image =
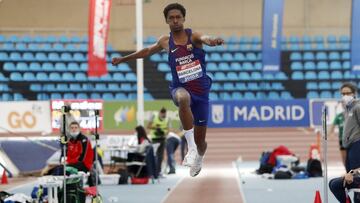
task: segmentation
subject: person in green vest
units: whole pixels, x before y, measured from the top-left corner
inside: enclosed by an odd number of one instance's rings
[[[343,141],[342,143],[343,138],[344,120],[344,112],[340,112],[342,113],[338,113],[334,119],[332,124],[330,128],[330,135],[334,135],[335,133],[335,127],[339,128],[338,129],[339,145],[339,147],[340,151],[342,160],[345,166],[346,154],[346,150],[344,146],[343,145]]]
[[[167,117],[166,110],[163,106],[158,113],[153,114],[149,121],[147,125],[147,127],[150,131],[150,137],[151,139],[153,144],[158,144],[158,146],[156,150],[156,160],[157,158],[156,167],[156,172],[161,175],[161,167],[164,155],[164,152],[166,144],[166,137],[169,131],[169,129],[170,123],[168,118]]]

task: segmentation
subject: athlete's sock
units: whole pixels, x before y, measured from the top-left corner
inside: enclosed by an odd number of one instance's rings
[[[184,134],[187,141],[188,146],[189,150],[192,149],[197,149],[197,148],[194,138],[194,129],[192,128],[189,130],[185,130],[185,133]]]

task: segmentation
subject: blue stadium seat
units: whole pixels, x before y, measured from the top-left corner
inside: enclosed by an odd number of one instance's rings
[[[22,58],[20,53],[18,52],[11,52],[9,57],[11,61],[17,61],[15,62],[19,61],[22,61]]]
[[[247,86],[247,89],[253,91],[261,89],[260,88],[256,82],[249,82]]]
[[[245,57],[243,53],[239,52],[237,52],[236,54],[235,52],[234,59],[236,61],[244,61],[245,59]]]
[[[87,58],[81,53],[78,52],[73,55],[73,60],[78,62],[82,62],[87,60]]]
[[[263,73],[263,76],[262,76],[265,81],[274,80],[275,80],[274,75],[273,73]]]
[[[150,60],[156,62],[161,62],[162,60],[162,58],[160,54],[156,53],[157,54],[154,54],[150,56]]]
[[[68,84],[66,83],[60,83],[56,84],[56,91],[61,92],[68,92],[69,88]]]
[[[350,61],[344,61],[342,65],[342,68],[345,70],[347,70],[351,68],[350,65]]]
[[[131,72],[130,66],[128,64],[124,63],[123,63],[121,64],[120,64],[117,66],[119,71],[126,72]]]
[[[328,35],[327,38],[327,42],[330,43],[336,43],[337,41],[336,36],[334,35]]]
[[[81,43],[81,40],[79,36],[71,36],[70,38],[70,42],[73,43]]]
[[[36,80],[41,81],[47,81],[51,78],[48,78],[48,75],[46,73],[42,72],[37,72],[36,75]],[[56,81],[58,81],[57,79]]]
[[[315,58],[314,54],[311,52],[305,52],[303,56],[303,60],[309,61],[310,60],[314,60]]]
[[[249,37],[245,36],[241,36],[239,40],[239,43],[242,44],[248,44],[252,41],[251,40]]]
[[[329,59],[332,60],[340,60],[340,53],[335,51],[333,51],[329,53]]]
[[[117,72],[113,74],[113,80],[116,81],[125,81],[126,80],[123,73]]]
[[[115,100],[127,100],[128,98],[125,93],[116,93],[115,96]]]
[[[65,49],[63,45],[64,44],[59,43],[55,43],[54,45],[53,43],[53,50],[56,51],[64,51]]]
[[[74,75],[72,73],[66,72],[62,74],[62,79],[65,81],[74,81]]]
[[[82,82],[87,81],[87,75],[86,77],[85,73],[84,73],[79,72],[75,73],[75,80],[77,81],[81,81]]]
[[[318,74],[317,78],[320,80],[326,80],[330,79],[330,73],[327,71],[319,71]]]
[[[243,70],[252,71],[254,68],[253,64],[250,62],[245,62],[241,65],[243,65]]]
[[[45,53],[41,52],[37,52],[35,55],[35,59],[38,61],[46,61],[47,59],[47,57]]]
[[[136,75],[133,73],[127,73],[125,74],[125,78],[127,81],[131,81],[135,82],[137,79]]]
[[[323,44],[324,42],[324,37],[320,35],[316,35],[313,39],[313,42],[319,44]]]
[[[291,76],[292,79],[295,80],[303,80],[304,78],[303,72],[299,71],[294,71]]]
[[[274,75],[275,79],[280,80],[287,80],[288,79],[284,72],[279,72],[275,73],[275,77]]]
[[[230,63],[230,69],[235,71],[239,71],[242,70],[241,64],[238,62],[234,62]]]
[[[301,62],[291,62],[290,67],[292,70],[302,70],[302,66],[303,66]]]
[[[324,52],[320,51],[322,52],[317,52],[316,55],[316,60],[327,60],[327,56],[326,52]]]
[[[307,80],[313,80],[317,79],[317,75],[316,72],[312,71],[306,71],[305,73],[305,77],[303,77]]]
[[[39,100],[49,100],[50,98],[48,94],[46,93],[38,93],[36,99]]]
[[[67,70],[70,71],[80,71],[80,67],[78,63],[71,62],[67,64]]]
[[[131,85],[130,83],[121,83],[120,87],[121,91],[123,91],[128,92],[133,91],[133,89]],[[134,89],[134,91],[135,90],[137,89]]]
[[[278,92],[274,91],[270,91],[268,95],[268,98],[271,99],[280,99],[280,96]]]
[[[254,70],[262,71],[263,68],[262,63],[263,62],[255,62]]]
[[[300,42],[300,40],[298,36],[292,35],[288,38],[288,41],[286,41],[292,44],[296,44]]]
[[[331,74],[331,79],[334,80],[340,80],[344,77],[343,76],[341,71],[332,71]]]
[[[230,62],[234,60],[232,54],[230,53],[224,53],[222,56],[223,60],[226,61]]]
[[[101,75],[100,80],[105,82],[109,82],[113,81],[113,80],[111,76],[111,74],[107,74],[102,76]]]
[[[69,62],[73,60],[72,57],[73,56],[69,53],[65,53],[67,52],[63,53],[62,53],[60,57],[62,61],[64,61]]]
[[[213,82],[211,88],[211,90],[216,91],[222,90],[222,87],[219,83]]]
[[[247,52],[245,56],[246,60],[253,61],[257,60],[257,55],[256,57],[255,53],[251,52],[248,52],[248,54]]]
[[[218,62],[222,61],[222,58],[220,54],[218,53],[211,53],[209,59],[209,61],[213,61]]]
[[[247,88],[245,83],[241,82],[237,82],[235,85],[235,88],[238,90],[246,90]]]
[[[225,76],[224,72],[215,72],[214,77],[215,77],[214,80],[217,81],[223,81],[227,80],[226,76]]]
[[[165,72],[170,72],[171,70],[169,64],[165,63],[159,63],[157,67],[158,71]]]
[[[350,52],[346,51],[344,51],[343,53],[342,51],[341,58],[343,60],[349,60],[350,58]]]
[[[23,75],[23,80],[26,81],[36,81],[36,77],[35,77],[34,73],[30,72],[25,72]]]
[[[8,60],[9,57],[7,53],[5,52],[0,52],[0,61],[3,61]]]
[[[222,100],[232,100],[232,97],[230,93],[228,92],[221,92],[220,91],[219,96]]]
[[[112,100],[114,100],[115,99],[113,94],[111,93],[103,93],[102,95],[103,99],[107,101]]]
[[[58,53],[52,52],[48,54],[48,60],[53,61],[60,61],[60,58]]]
[[[69,90],[75,92],[81,92],[83,90],[80,84],[74,83],[70,83],[69,86]]]
[[[224,85],[224,89],[230,91],[235,90],[235,88],[234,83],[230,82],[225,82]]]
[[[345,35],[341,35],[339,38],[339,42],[344,43],[349,43],[350,41],[350,40],[349,36]]]
[[[319,95],[317,91],[308,91],[306,97],[308,99],[319,98]]]
[[[217,67],[216,63],[210,62],[206,64],[207,71],[217,71],[218,70]]]
[[[238,77],[240,81],[241,80],[245,80],[246,81],[251,79],[249,73],[247,72],[240,72]]]
[[[231,95],[232,99],[235,100],[239,100],[243,98],[243,95],[239,92],[232,92]]]
[[[280,98],[283,99],[293,99],[293,96],[289,93],[291,92],[286,91],[282,91],[280,94]]]
[[[339,90],[342,84],[342,82],[332,82],[331,85],[332,89],[335,90]]]
[[[300,52],[292,52],[290,55],[290,60],[302,60],[302,56]]]
[[[252,79],[258,81],[262,79],[262,74],[259,72],[252,72],[250,76]]]
[[[7,93],[3,93],[2,95],[2,99],[0,100],[5,101],[12,101],[13,99],[12,94]]]
[[[40,64],[36,62],[31,62],[29,66],[29,70],[32,71],[41,71],[41,69],[42,69]]]
[[[70,43],[70,41],[68,37],[64,35],[61,35],[59,38],[59,42],[64,43]]]
[[[107,89],[111,91],[120,91],[121,90],[118,84],[116,83],[108,83],[107,87],[108,85]]]
[[[306,62],[305,62],[304,66],[304,70],[315,70],[316,68],[315,67],[315,63],[312,61],[308,61]]]
[[[63,63],[58,63],[60,62],[56,63],[55,62],[55,67],[54,67],[56,71],[61,71],[59,72],[67,71],[67,68],[65,64]]]
[[[28,64],[23,62],[18,62],[16,65],[16,70],[21,71],[28,71],[29,69]]]
[[[309,90],[317,90],[318,88],[318,86],[316,82],[307,82],[306,85],[306,89]]]
[[[21,73],[17,72],[13,72],[11,73],[10,74],[10,80],[13,81],[23,81],[23,77],[22,77]]]
[[[327,61],[319,61],[317,64],[317,69],[320,70],[328,70],[329,69],[329,65]]]
[[[333,70],[341,70],[342,68],[342,66],[340,62],[338,61],[332,61],[330,64],[330,69]]]
[[[61,75],[60,74],[60,73],[55,72],[51,72],[49,75],[49,80],[54,81],[62,81],[63,79]]]
[[[318,88],[320,89],[318,90],[330,90],[331,88],[330,82],[319,82]]]
[[[99,94],[101,93],[91,93],[90,98],[93,99],[102,99],[101,95]]]
[[[46,62],[42,64],[42,70],[45,71],[51,71],[49,72],[54,71],[55,71],[55,67],[54,67],[53,63],[50,63]]]
[[[76,95],[76,99],[88,99],[88,95],[85,93],[77,93]]]
[[[37,43],[41,43],[46,42],[46,38],[40,35],[37,35],[33,37],[33,41]]]
[[[210,92],[209,95],[209,99],[214,101],[219,99],[218,95],[216,95],[218,94],[214,92]]]
[[[40,84],[30,84],[30,87],[29,88],[31,91],[38,92],[42,91],[42,85]]]
[[[5,62],[7,63],[4,63],[3,67],[5,71],[9,71],[9,72],[17,70],[16,69],[16,67],[14,63],[10,62]]]
[[[76,99],[76,95],[75,97],[74,93],[65,93],[63,96],[64,99]]]
[[[301,40],[304,44],[311,43],[311,37],[308,35],[304,35]]]
[[[16,50],[14,44],[12,43],[4,43],[2,46],[2,50],[11,51],[15,51]]]
[[[231,69],[228,63],[224,62],[220,62],[218,65],[218,70],[225,71],[230,71]]]
[[[28,61],[34,61],[35,59],[34,55],[30,52],[25,52],[22,57],[23,57],[23,60]]]
[[[320,98],[333,98],[332,92],[330,91],[321,91],[320,94]]]
[[[246,99],[251,100],[256,99],[255,94],[252,92],[247,91],[247,92],[244,93],[244,99]]]
[[[95,91],[99,91],[102,92],[107,90],[107,88],[106,84],[102,83],[98,83],[96,84],[95,85]]]

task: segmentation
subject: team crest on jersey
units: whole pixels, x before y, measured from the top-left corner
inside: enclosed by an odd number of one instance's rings
[[[188,44],[187,46],[187,50],[190,51],[194,50],[193,49],[193,48],[192,44]]]

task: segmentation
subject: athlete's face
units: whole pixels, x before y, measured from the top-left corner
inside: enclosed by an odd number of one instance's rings
[[[171,31],[173,32],[177,32],[183,30],[183,24],[185,20],[185,19],[180,10],[174,9],[172,10],[170,10],[167,15],[166,22],[169,26]]]

